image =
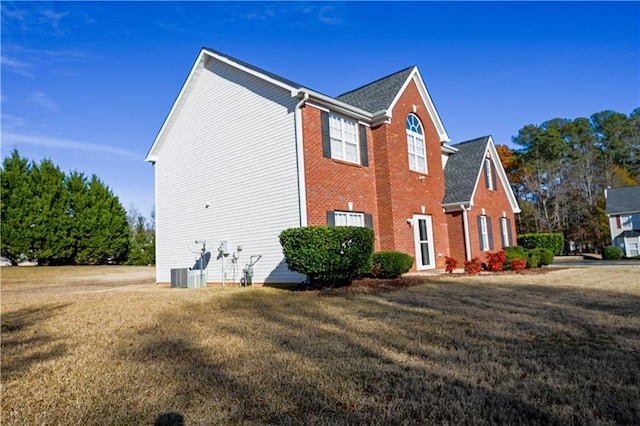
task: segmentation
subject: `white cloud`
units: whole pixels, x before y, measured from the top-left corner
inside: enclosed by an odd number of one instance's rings
[[[0,64],[7,69],[17,74],[31,78],[35,78],[33,74],[30,70],[32,68],[30,64],[12,58],[5,55],[0,56]]]
[[[44,93],[36,90],[28,100],[33,103],[42,107],[52,112],[59,111],[59,106],[55,102]]]
[[[126,150],[105,145],[81,142],[65,139],[56,138],[45,136],[37,136],[21,134],[9,132],[2,132],[2,144],[3,146],[24,144],[52,148],[73,150],[77,150],[100,154],[109,154],[129,159],[141,160],[141,156]]]
[[[1,119],[3,131],[9,128],[12,128],[24,126],[26,124],[24,120],[22,118],[9,114],[1,114]]]

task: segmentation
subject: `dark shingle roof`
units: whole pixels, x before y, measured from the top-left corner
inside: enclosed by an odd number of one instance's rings
[[[619,214],[640,212],[640,185],[638,186],[633,186],[618,188],[607,189],[606,210],[606,214]]]
[[[352,91],[343,94],[336,97],[336,99],[366,111],[373,113],[388,109],[415,66],[412,66],[405,69],[373,82]]]
[[[275,74],[255,66],[243,61],[237,59],[231,56],[217,50],[206,47],[202,48],[216,55],[224,57],[236,63],[252,70],[258,72],[287,85],[297,88],[302,88],[304,86]]]
[[[470,201],[474,191],[478,174],[483,164],[485,151],[489,140],[489,136],[484,136],[479,138],[453,145],[459,151],[450,156],[444,169],[446,190],[443,204],[458,203],[466,203]]]

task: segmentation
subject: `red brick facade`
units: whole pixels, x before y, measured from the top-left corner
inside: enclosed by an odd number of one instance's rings
[[[362,124],[366,129],[368,165],[364,166],[328,158],[323,155],[322,108],[307,104],[302,109],[307,221],[308,226],[327,225],[327,212],[339,210],[371,214],[376,241],[375,250],[396,250],[415,256],[416,252],[414,215],[431,216],[433,239],[428,243],[433,246],[434,264],[437,269],[445,268],[445,256],[452,256],[462,263],[466,257],[466,251],[463,215],[461,211],[445,214],[442,203],[445,193],[445,179],[442,162],[442,149],[439,135],[415,81],[411,80],[393,106],[391,121],[372,127]],[[492,219],[494,248],[502,248],[499,218],[505,214],[511,220],[512,234],[515,238],[515,223],[512,206],[500,183],[493,191],[484,188],[484,181],[480,179],[474,200],[474,205],[468,212],[469,243],[472,255],[480,255],[477,216],[485,207],[485,214]],[[424,132],[427,162],[427,173],[421,173],[410,170],[407,142],[406,119],[412,113],[420,119]]]

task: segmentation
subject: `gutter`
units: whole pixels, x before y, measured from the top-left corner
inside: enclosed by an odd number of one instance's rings
[[[309,93],[304,93],[297,105],[296,103],[294,116],[296,139],[296,152],[298,175],[299,207],[299,217],[300,227],[307,226],[306,186],[305,176],[303,135],[301,107],[306,103],[309,98]],[[298,91],[294,96],[299,98],[303,91]]]

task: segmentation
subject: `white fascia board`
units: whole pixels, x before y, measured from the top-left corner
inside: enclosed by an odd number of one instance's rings
[[[451,203],[443,204],[443,209],[444,209],[446,213],[458,211],[461,211],[469,208],[472,205],[468,202],[454,202],[456,203]]]
[[[328,108],[329,110],[337,112],[346,116],[367,122],[371,122],[372,116],[369,112],[340,101],[330,97],[306,88],[301,88],[297,93],[308,93],[313,102],[318,104],[318,106]]]
[[[450,142],[451,140],[446,131],[438,114],[434,104],[426,87],[417,67],[415,66],[407,78],[400,90],[399,90],[387,111],[387,115],[391,116],[390,111],[392,111],[399,98],[411,81],[415,81],[424,104],[427,108],[430,117],[435,127],[440,139],[440,142]]]
[[[157,151],[161,143],[165,130],[182,100],[184,94],[193,77],[199,69],[203,66],[205,51],[203,48],[199,54],[191,70],[170,110],[161,127],[144,161],[155,163],[157,160]]]
[[[258,78],[289,91],[290,91],[293,97],[299,92],[299,88],[295,87],[273,78],[258,71],[254,69],[247,67],[232,60],[227,57],[219,55],[206,49],[202,50],[207,53],[207,55],[217,60]]]
[[[452,146],[445,142],[442,142],[441,145],[441,152],[447,154],[453,154],[459,151],[459,149]]]

